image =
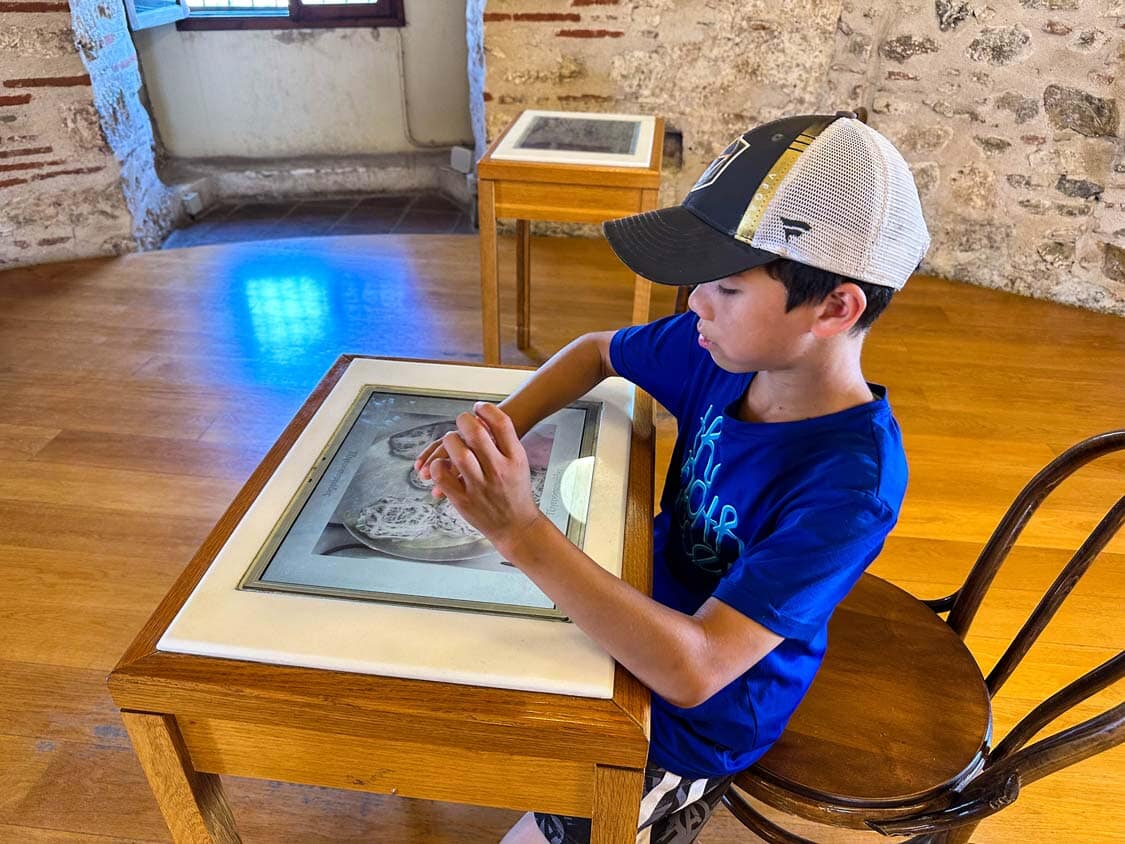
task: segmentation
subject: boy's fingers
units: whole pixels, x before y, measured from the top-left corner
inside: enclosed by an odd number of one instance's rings
[[[439,442],[434,448],[428,449],[428,453],[424,456],[415,461],[415,468],[419,475],[424,479],[430,479],[431,475],[431,465],[434,460],[448,456]]]
[[[462,484],[466,481],[479,482],[483,479],[483,471],[475,455],[462,440],[460,434],[456,432],[449,432],[441,439],[454,469],[460,473]]]
[[[474,452],[483,468],[499,456],[493,437],[486,424],[476,416],[470,413],[462,413],[457,418],[456,423],[466,445]]]
[[[511,418],[494,404],[479,402],[475,407],[476,412],[486,423],[496,443],[498,449],[507,459],[517,455],[521,446]]]
[[[446,458],[440,458],[433,461],[431,465],[431,471],[437,484],[431,492],[433,498],[448,497],[447,490],[451,491],[455,494],[463,494],[465,490],[464,482],[458,475],[450,459]]]
[[[427,444],[414,460],[414,468],[419,469],[430,460],[436,449],[440,447],[442,441],[438,440]]]

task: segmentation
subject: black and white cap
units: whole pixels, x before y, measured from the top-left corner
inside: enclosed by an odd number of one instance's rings
[[[930,241],[913,177],[903,157],[889,140],[846,111],[833,115],[806,115],[783,118],[755,128],[735,140],[712,162],[680,205],[606,222],[603,231],[621,260],[640,276],[662,284],[693,285],[729,276],[782,257],[873,284],[901,289],[924,256]]]

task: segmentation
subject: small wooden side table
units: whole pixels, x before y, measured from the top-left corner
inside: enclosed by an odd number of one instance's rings
[[[482,308],[484,363],[500,364],[500,344],[496,221],[498,217],[515,217],[517,224],[517,347],[522,350],[530,345],[530,220],[597,223],[657,208],[663,148],[664,121],[657,117],[650,161],[646,168],[543,163],[492,159],[492,154],[511,128],[511,124],[493,143],[478,164],[478,196],[480,231]],[[651,292],[649,281],[638,275],[635,280],[632,315],[633,323],[647,322]]]
[[[157,644],[259,494],[355,356],[343,356],[290,423],[110,675],[109,688],[175,844],[237,844],[241,839],[219,778],[223,774],[477,805],[585,816],[592,818],[592,844],[630,844],[634,842],[648,749],[649,690],[619,665],[615,666],[612,699],[602,699],[390,677],[162,651]],[[652,513],[654,438],[650,398],[638,392],[631,435],[622,578],[646,594],[651,591]]]

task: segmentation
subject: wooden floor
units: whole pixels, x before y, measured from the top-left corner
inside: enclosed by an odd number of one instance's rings
[[[104,677],[248,474],[337,354],[347,352],[443,359],[480,360],[478,262],[474,237],[390,235],[203,247],[10,271],[0,275],[0,795],[0,842],[165,841],[167,834],[104,686]],[[867,378],[886,384],[904,431],[913,474],[901,522],[872,570],[923,597],[948,593],[958,584],[1009,501],[1036,470],[1068,445],[1090,434],[1125,425],[1125,320],[937,280],[915,279],[896,299],[867,342]],[[246,842],[493,842],[514,818],[514,813],[272,783],[233,780],[227,787]],[[1125,459],[1087,468],[1052,500],[996,582],[968,642],[989,666],[1072,549],[1125,486]],[[996,702],[998,736],[1033,704],[1124,646],[1125,542],[1120,537],[1087,576]],[[532,356],[504,346],[505,363],[537,362],[578,333],[622,325],[630,308],[630,277],[600,241],[536,240]],[[1125,752],[1119,749],[1027,788],[1017,803],[980,827],[977,842],[1125,842]],[[721,813],[700,839],[707,844],[748,840],[729,816]],[[1086,716],[1122,697],[1120,687],[1103,692],[1078,710]],[[661,423],[660,456],[666,462],[674,433],[666,417]],[[804,829],[804,834],[827,842],[871,839]],[[671,290],[660,289],[653,314],[671,312]],[[512,272],[503,288],[505,317],[514,313]],[[504,267],[513,266],[512,242],[503,242]]]

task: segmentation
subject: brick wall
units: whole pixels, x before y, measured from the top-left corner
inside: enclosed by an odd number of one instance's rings
[[[873,126],[898,144],[914,171],[934,240],[924,269],[942,276],[1125,315],[1125,171],[1119,109],[1125,32],[1120,4],[1103,0],[1013,0],[989,5],[958,0],[913,3],[798,0],[781,4],[762,0],[492,0],[483,11],[481,112],[475,126],[491,140],[524,108],[656,113],[683,136],[683,168],[666,167],[661,199],[666,205],[679,201],[702,169],[731,139],[752,125],[789,113],[867,106]]]
[[[121,3],[108,0],[76,0],[72,3],[31,0],[0,0],[5,27],[0,32],[0,267],[119,253],[155,244],[171,224],[172,206],[169,194],[156,175],[151,123],[139,100],[140,78]]]

